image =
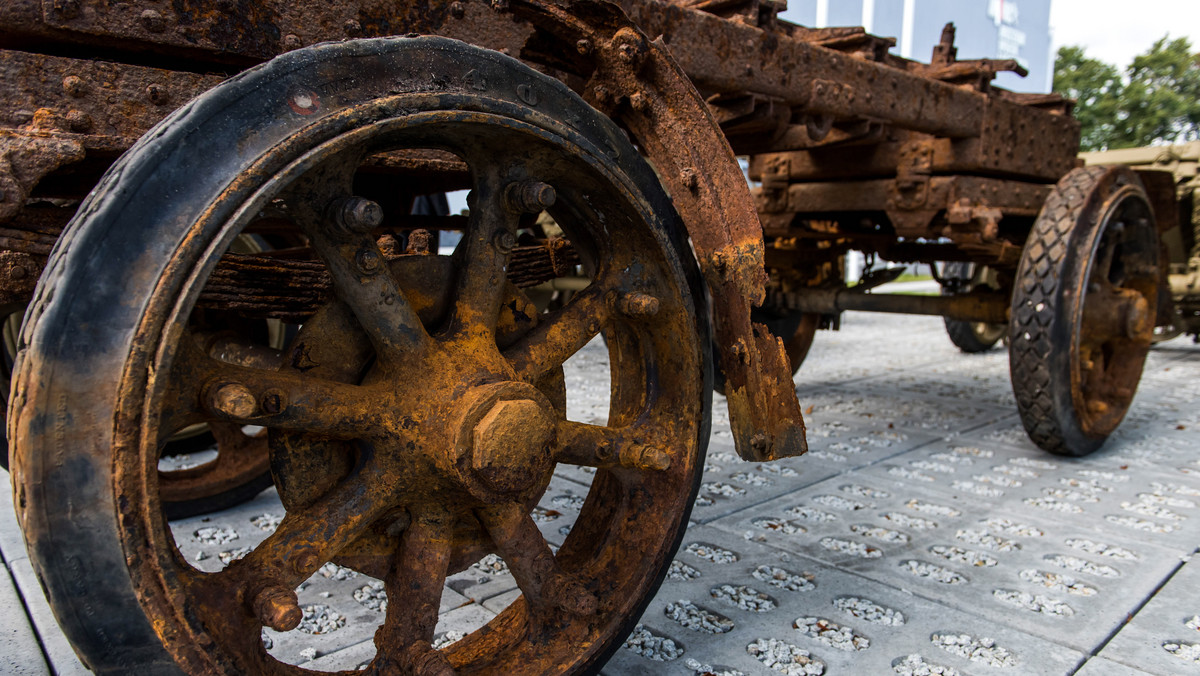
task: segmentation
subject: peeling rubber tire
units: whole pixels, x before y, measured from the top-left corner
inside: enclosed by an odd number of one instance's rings
[[[1158,240],[1148,199],[1137,175],[1126,168],[1095,166],[1075,169],[1057,184],[1045,203],[1023,249],[1013,293],[1009,330],[1011,382],[1022,422],[1033,443],[1051,453],[1068,456],[1084,456],[1099,448],[1120,422],[1131,403],[1150,343],[1157,292]],[[1092,349],[1092,336],[1110,329],[1087,320],[1105,300],[1099,292],[1104,286],[1144,296],[1150,326],[1135,338],[1113,338]],[[1098,263],[1111,248],[1106,271]]]

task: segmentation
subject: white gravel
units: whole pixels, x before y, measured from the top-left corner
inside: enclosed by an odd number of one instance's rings
[[[699,558],[718,564],[729,564],[737,562],[739,558],[737,554],[731,551],[711,545],[695,542],[687,545],[685,551]]]
[[[684,649],[675,643],[672,639],[654,634],[649,630],[639,623],[622,646],[626,649],[651,661],[666,662],[675,660],[684,654]]]
[[[1037,595],[1013,590],[995,589],[992,594],[995,599],[1005,604],[1052,617],[1068,617],[1073,616],[1075,612],[1073,608],[1064,602],[1041,595]]]
[[[941,583],[951,585],[960,585],[968,582],[966,577],[950,569],[930,563],[914,560],[905,560],[900,562],[899,567],[903,570],[917,577],[928,579]]]
[[[761,638],[747,645],[746,649],[748,653],[766,666],[786,676],[821,676],[825,671],[824,663],[812,657],[809,652],[789,643],[772,638],[765,639]]]
[[[996,645],[994,639],[988,638],[976,638],[966,634],[934,634],[930,637],[932,643],[946,651],[963,658],[992,667],[1014,667],[1018,663],[1015,655],[1007,649]]]
[[[799,592],[805,592],[815,589],[814,578],[813,574],[795,574],[779,567],[763,565],[758,567],[751,573],[754,578],[768,584],[788,591]]]
[[[896,661],[893,665],[893,671],[900,676],[961,676],[960,672],[953,668],[928,662],[918,654],[911,654],[900,660]]]
[[[952,562],[965,564],[975,567],[992,567],[998,564],[997,559],[985,553],[950,545],[934,545],[929,548],[930,553]]]
[[[933,503],[926,502],[916,499],[912,499],[905,504],[908,508],[920,513],[929,514],[947,517],[957,517],[961,515],[960,511],[954,508]]]
[[[1076,573],[1083,573],[1108,578],[1115,578],[1120,576],[1120,572],[1113,567],[1102,564],[1098,564],[1076,557],[1064,555],[1049,555],[1043,558],[1048,562]]]
[[[820,545],[826,549],[832,551],[868,559],[880,558],[882,555],[882,551],[878,549],[862,543],[833,537],[825,537],[820,540]]]
[[[857,634],[850,628],[823,618],[809,617],[800,617],[794,623],[794,628],[802,634],[835,649],[850,652],[865,650],[870,647],[870,642],[867,638]]]
[[[726,584],[710,589],[710,594],[713,598],[724,602],[739,609],[754,612],[769,612],[777,607],[776,601],[768,595],[747,586]]]
[[[302,632],[313,635],[321,635],[331,633],[344,627],[346,623],[346,618],[328,606],[320,604],[303,605],[303,617],[297,629]]]
[[[687,600],[679,600],[667,604],[664,610],[666,617],[691,630],[710,634],[718,634],[730,632],[735,626],[732,619],[699,607]]]
[[[905,618],[902,612],[878,604],[866,599],[853,596],[846,596],[834,599],[833,604],[836,608],[856,618],[874,624],[885,626],[901,626],[905,624]]]

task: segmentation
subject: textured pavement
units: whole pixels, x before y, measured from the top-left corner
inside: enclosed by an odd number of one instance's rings
[[[1004,674],[1159,675],[1200,673],[1200,569],[1190,559],[1200,540],[1200,347],[1180,338],[1153,349],[1132,411],[1105,448],[1085,459],[1058,458],[1039,451],[1024,437],[1008,382],[1007,355],[1000,347],[984,355],[962,355],[950,344],[937,318],[846,313],[841,332],[821,332],[796,382],[809,425],[809,455],[763,466],[740,461],[732,449],[724,400],[717,396],[706,470],[689,529],[668,580],[650,604],[637,631],[602,671],[609,676],[663,674]],[[352,668],[372,658],[371,636],[382,617],[378,582],[330,563],[299,592],[307,613],[301,631],[263,633],[274,655],[319,670]],[[0,646],[8,657],[0,673],[74,673],[82,669],[51,622],[8,507],[0,516],[0,552],[12,577],[0,581]],[[273,489],[241,508],[173,523],[178,547],[195,566],[214,571],[266,538],[284,512]],[[491,557],[448,580],[437,635],[442,642],[481,625],[517,596],[516,586],[501,560]],[[568,364],[569,417],[586,422],[605,420],[608,380],[604,346],[595,342]],[[561,542],[587,492],[590,475],[578,469],[559,469],[535,516],[551,544]]]

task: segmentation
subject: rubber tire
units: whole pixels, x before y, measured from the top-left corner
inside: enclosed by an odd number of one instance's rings
[[[1106,223],[1096,223],[1099,205],[1105,198],[1096,188],[1102,183],[1141,185],[1135,174],[1124,167],[1091,166],[1075,169],[1060,180],[1047,199],[1029,235],[1022,253],[1013,292],[1009,327],[1010,377],[1021,420],[1031,440],[1041,449],[1060,456],[1083,457],[1102,447],[1107,438],[1086,433],[1072,399],[1070,346],[1075,344],[1077,328],[1069,315],[1070,298],[1083,287],[1091,267],[1093,240]]]
[[[982,324],[990,328],[994,325],[953,319],[945,317],[944,323],[947,334],[953,344],[966,354],[975,354],[990,351],[1003,336],[1004,330],[1000,330],[994,339],[988,340],[977,329],[977,325]],[[950,262],[945,265],[942,274],[944,280],[961,282],[962,291],[970,291],[970,282],[973,276],[970,262]],[[954,292],[944,288],[943,295],[948,295]]]
[[[189,246],[195,256],[207,246],[206,238],[188,238],[196,204],[224,191],[280,139],[309,123],[277,114],[273,127],[245,135],[247,120],[270,116],[295,73],[318,68],[333,55],[345,59],[408,42],[431,44],[452,56],[463,51],[486,52],[445,38],[387,38],[324,44],[295,50],[220,84],[221,96],[203,95],[166,117],[109,169],[63,233],[39,282],[20,338],[8,431],[17,442],[13,458],[14,501],[35,573],[60,624],[86,666],[97,674],[182,674],[138,601],[144,592],[152,600],[165,594],[154,582],[137,580],[122,543],[143,528],[128,504],[116,503],[113,473],[115,449],[114,415],[126,394],[118,387],[129,363],[147,360],[135,338],[142,321],[144,305],[129,298],[151,298],[167,260]],[[621,131],[564,85],[496,52],[486,57],[554,90],[538,108],[545,115],[562,106],[561,120],[600,119],[584,133],[612,148],[616,161],[659,216],[655,234],[680,266],[694,310],[697,345],[712,343],[705,288],[683,225],[654,173]],[[702,476],[711,421],[712,361],[707,349],[698,351],[702,396],[697,405],[696,469],[683,512],[665,540],[669,548],[646,580],[645,592],[620,625],[577,671],[594,674],[621,645],[655,595],[681,543]],[[196,645],[196,656],[209,648]]]

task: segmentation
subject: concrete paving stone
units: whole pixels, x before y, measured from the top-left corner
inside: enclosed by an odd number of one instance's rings
[[[1053,636],[1056,642],[1090,653],[1136,609],[1178,565],[1180,553],[1057,518],[1056,514],[1018,514],[971,496],[941,495],[871,469],[839,476],[757,508],[753,513],[739,513],[711,524],[735,536],[742,536],[901,588],[986,619],[1030,633]],[[1095,552],[1117,553],[1129,558],[1106,557]]]
[[[863,470],[864,474],[880,477],[884,480],[907,479],[927,493],[992,505],[1025,519],[1049,518],[1100,534],[1117,531],[1125,538],[1174,550],[1179,555],[1190,554],[1200,540],[1200,474],[1184,474],[1174,471],[1170,462],[1159,465],[1159,469],[1130,470],[1123,460],[1114,462],[1112,457],[1124,457],[1129,451],[1119,443],[1108,445],[1087,458],[1069,458],[1050,455],[1029,446],[1022,448],[965,437],[935,442]]]
[[[825,674],[893,674],[893,665],[915,654],[927,662],[953,668],[964,674],[1069,674],[1085,657],[1080,653],[1037,636],[992,623],[928,599],[810,559],[753,542],[708,525],[690,528],[676,560],[699,574],[690,579],[667,580],[644,613],[641,624],[654,635],[671,639],[682,653],[668,663],[652,661],[626,648],[618,651],[603,673],[624,676],[704,673],[703,666],[722,674],[731,669],[746,675],[773,673],[749,652],[748,646],[765,644],[772,640],[802,650],[825,665]],[[700,551],[722,550],[736,554],[736,562],[717,557],[702,558],[688,551],[689,545],[698,545]],[[973,648],[976,660],[966,657]]]
[[[7,564],[27,557],[25,542],[14,512],[12,494],[11,483],[7,472],[0,472],[0,555]]]
[[[1098,656],[1109,661],[1163,676],[1200,672],[1200,560],[1193,559],[1180,567],[1178,571],[1130,620],[1103,649]]]
[[[10,563],[10,572],[40,641],[45,661],[49,663],[51,671],[58,676],[79,676],[92,673],[82,663],[60,629],[33,571],[31,563],[27,557]]]
[[[832,386],[806,394],[802,401],[804,405],[818,411],[826,411],[840,418],[887,425],[892,425],[894,429],[940,435],[957,432],[1004,419],[1012,415],[1013,411],[1008,408],[950,398],[914,395],[892,387],[872,382],[853,386]]]
[[[1137,669],[1109,660],[1098,657],[1091,657],[1073,676],[1144,676],[1148,675],[1153,676],[1152,672]]]
[[[29,621],[9,571],[5,568],[0,570],[0,673],[21,676],[50,673],[37,637]]]
[[[927,443],[937,437],[925,433],[838,420],[824,413],[809,436],[809,452],[803,456],[766,463],[754,463],[740,460],[731,442],[715,439],[710,443],[703,479],[691,517],[695,522],[705,523],[754,506],[843,472],[871,464]]]

